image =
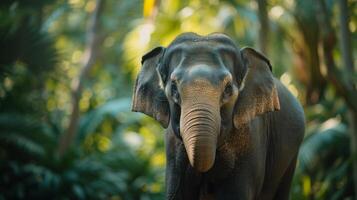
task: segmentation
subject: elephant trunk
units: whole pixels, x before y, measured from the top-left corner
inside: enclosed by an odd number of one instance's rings
[[[215,159],[218,135],[220,131],[220,121],[219,104],[217,103],[216,105],[208,103],[199,103],[195,102],[195,103],[182,104],[180,125],[181,135],[191,166],[200,172],[206,172],[213,166]]]

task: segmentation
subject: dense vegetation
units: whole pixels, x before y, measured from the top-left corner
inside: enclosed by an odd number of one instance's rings
[[[59,0],[25,1],[3,0],[0,4],[0,136],[0,199],[108,199],[163,199],[165,158],[162,130],[158,123],[141,114],[130,112],[132,84],[140,66],[141,55],[157,45],[166,45],[179,33],[189,31],[205,34],[213,32],[226,32],[241,46],[252,46],[264,52],[271,60],[274,73],[304,105],[307,131],[301,150],[292,189],[292,199],[355,199],[357,180],[357,96],[356,88],[357,76],[353,58],[356,54],[357,18],[357,2],[352,0],[296,0],[208,0],[144,0],[117,1],[111,0]]]

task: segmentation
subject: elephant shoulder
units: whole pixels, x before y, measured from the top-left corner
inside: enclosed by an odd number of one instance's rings
[[[303,139],[305,128],[305,122],[304,111],[301,105],[296,97],[277,79],[275,77],[274,82],[278,91],[278,95],[280,104],[280,111],[278,111],[274,113],[274,117],[278,122],[279,123],[280,121],[285,123],[281,123],[282,128],[286,130],[284,131],[289,131],[293,132],[298,139],[301,140]]]

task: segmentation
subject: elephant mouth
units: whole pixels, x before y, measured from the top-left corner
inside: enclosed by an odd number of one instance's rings
[[[182,138],[180,132],[180,128],[181,127],[177,126],[173,128],[174,134],[178,139],[182,141]]]

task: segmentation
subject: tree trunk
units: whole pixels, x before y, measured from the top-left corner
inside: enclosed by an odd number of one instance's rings
[[[354,69],[352,56],[351,45],[351,39],[350,41],[351,35],[348,24],[349,20],[349,12],[347,2],[347,0],[339,0],[339,6],[340,14],[339,18],[340,24],[340,40],[343,63],[345,66],[346,70],[348,70],[348,72],[353,72]]]
[[[351,138],[350,147],[352,164],[353,166],[353,173],[355,197],[357,199],[357,146],[357,93],[352,80],[349,76],[349,74],[353,73],[353,63],[351,51],[349,44],[350,32],[348,28],[348,9],[346,0],[339,0],[340,16],[340,29],[341,49],[344,67],[342,72],[337,68],[333,56],[333,50],[336,42],[335,35],[324,0],[319,0],[317,4],[316,3],[318,10],[317,15],[322,33],[322,41],[324,57],[327,68],[328,79],[332,82],[337,91],[344,99],[347,104],[349,111],[349,131]]]
[[[79,102],[81,98],[83,87],[83,83],[87,77],[89,72],[93,67],[98,56],[98,52],[99,46],[102,42],[102,37],[100,37],[98,33],[100,28],[100,16],[102,12],[104,5],[104,0],[97,0],[96,5],[88,25],[87,38],[86,46],[85,51],[83,57],[83,66],[80,73],[78,79],[74,80],[73,84],[72,95],[72,107],[69,124],[67,129],[64,133],[60,139],[58,149],[58,153],[60,157],[69,149],[75,138],[77,132],[78,124],[80,116]]]
[[[349,13],[347,0],[339,0],[339,7],[340,35],[340,39],[341,49],[344,67],[348,74],[353,74],[354,70],[352,54],[351,50],[350,41],[351,35],[348,24],[349,20]],[[349,109],[349,131],[351,139],[350,146],[351,155],[351,159],[353,167],[353,177],[354,183],[355,199],[357,199],[357,157],[356,159],[357,153],[357,112],[350,108]],[[353,89],[353,81],[349,78],[348,80],[351,84]]]
[[[336,37],[330,21],[326,6],[323,0],[318,0],[316,6],[318,7],[317,16],[319,21],[319,25],[321,29],[321,37],[323,49],[324,59],[327,69],[327,77],[331,82],[336,89],[336,90],[344,99],[349,107],[355,112],[357,112],[357,92],[347,77],[349,74],[339,70],[336,65],[335,61],[333,57],[333,52],[335,45],[336,41]]]
[[[259,48],[261,52],[267,56],[268,52],[268,45],[270,28],[269,24],[269,20],[267,12],[267,0],[257,0],[258,8],[258,16],[260,24],[259,33]]]
[[[299,31],[302,37],[303,46],[302,44],[299,51],[303,58],[305,70],[306,70],[308,77],[306,84],[306,92],[305,101],[307,105],[311,105],[315,104],[319,102],[323,96],[325,89],[326,85],[326,81],[323,76],[321,72],[320,67],[321,67],[318,53],[319,35],[319,30],[318,23],[315,16],[316,9],[312,6],[314,6],[314,2],[310,1],[297,1],[294,10],[294,17]]]

